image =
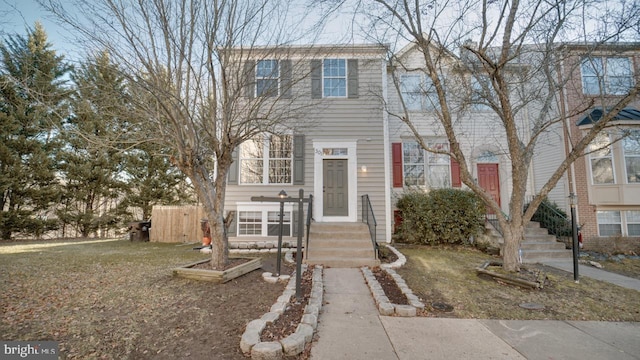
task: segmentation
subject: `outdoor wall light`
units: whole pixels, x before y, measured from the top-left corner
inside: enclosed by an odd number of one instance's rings
[[[286,198],[288,196],[284,189],[280,191],[278,195],[281,198]]]
[[[365,165],[361,166],[361,171],[363,172],[367,172],[367,166],[363,166]]]

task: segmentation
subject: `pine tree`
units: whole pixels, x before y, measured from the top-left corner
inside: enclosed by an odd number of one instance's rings
[[[83,63],[71,78],[77,87],[71,101],[73,114],[65,120],[63,137],[66,143],[64,149],[59,156],[61,173],[64,179],[63,201],[57,211],[57,215],[65,227],[63,236],[68,235],[66,227],[70,225],[75,232],[83,237],[98,234],[100,229],[104,232],[117,227],[121,221],[116,210],[126,186],[121,174],[124,162],[122,137],[128,125],[127,98],[125,83],[116,66],[110,63],[108,54],[101,53]]]
[[[63,114],[67,92],[64,86],[64,75],[69,69],[62,57],[57,55],[48,41],[45,29],[37,22],[33,29],[28,29],[28,36],[13,35],[6,38],[0,45],[0,158],[0,191],[2,192],[0,222],[0,236],[7,241],[16,233],[40,236],[46,231],[55,227],[55,220],[50,218],[50,208],[57,201],[59,196],[55,157],[60,145],[56,135],[57,124],[56,120]]]

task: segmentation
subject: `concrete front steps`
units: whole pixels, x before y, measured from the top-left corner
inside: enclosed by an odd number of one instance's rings
[[[565,248],[565,244],[557,241],[556,236],[548,234],[547,229],[541,228],[539,222],[530,222],[525,228],[524,242],[522,242],[520,247],[522,251],[522,261],[525,263],[534,263],[541,262],[545,260],[556,259],[572,259],[572,251]]]
[[[310,264],[321,264],[327,267],[344,268],[350,268],[366,266],[375,266],[380,264],[379,260],[376,261],[369,231],[367,225],[362,223],[319,223],[315,222],[310,226],[309,243],[305,253],[305,263]]]

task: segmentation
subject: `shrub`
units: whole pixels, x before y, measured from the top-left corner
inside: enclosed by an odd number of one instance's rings
[[[398,232],[399,240],[407,243],[434,244],[463,244],[468,243],[471,236],[480,234],[484,226],[484,219],[485,207],[482,202],[473,192],[455,189],[438,189],[427,192],[415,191],[404,193],[397,201],[397,207],[402,213],[402,223]]]

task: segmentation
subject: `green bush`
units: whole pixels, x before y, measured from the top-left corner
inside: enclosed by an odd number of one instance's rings
[[[471,236],[480,234],[484,226],[485,207],[480,199],[473,192],[455,189],[438,189],[427,192],[415,191],[404,193],[397,201],[397,208],[402,212],[402,223],[397,234],[398,240],[402,242],[422,244],[467,244]]]

